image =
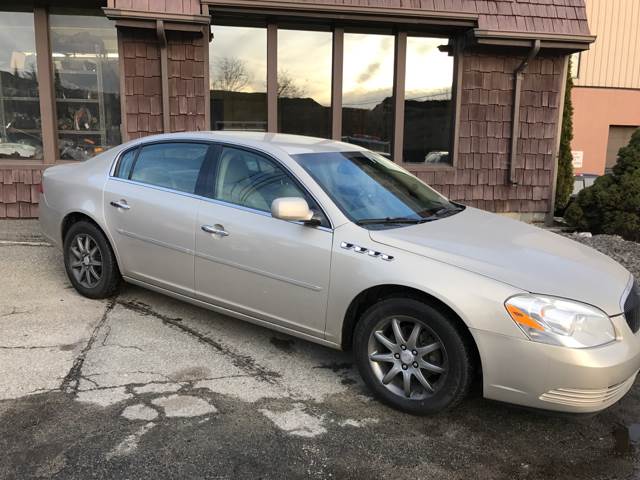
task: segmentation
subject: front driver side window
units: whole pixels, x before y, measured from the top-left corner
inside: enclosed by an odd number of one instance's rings
[[[271,204],[274,199],[284,197],[300,197],[306,200],[310,208],[316,212],[321,213],[316,203],[307,195],[283,168],[261,155],[245,150],[224,146],[221,151],[217,165],[217,173],[214,181],[213,198],[222,201],[266,212],[271,212]],[[322,225],[327,224],[326,219],[322,218]]]

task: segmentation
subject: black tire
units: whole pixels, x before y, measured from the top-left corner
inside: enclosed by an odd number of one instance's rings
[[[356,326],[353,339],[353,349],[357,366],[364,381],[378,399],[396,409],[415,415],[429,415],[452,409],[464,399],[468,392],[474,377],[473,350],[467,339],[459,331],[455,321],[449,318],[447,314],[417,299],[401,297],[385,299],[371,306],[362,316]],[[410,394],[408,399],[403,390],[405,387],[402,381],[406,372],[400,371],[388,385],[383,384],[381,376],[393,368],[396,364],[370,361],[369,356],[374,345],[376,349],[382,344],[375,340],[374,331],[382,332],[381,327],[392,318],[401,319],[400,324],[411,331],[412,319],[421,326],[420,335],[426,335],[430,340],[426,343],[443,345],[437,352],[440,360],[439,366],[446,368],[443,373],[434,373],[420,370],[424,378],[436,378],[435,382],[427,381],[434,388],[434,392],[430,392],[418,382],[418,378],[409,375]],[[400,362],[405,371],[418,363],[405,364],[404,356],[397,360],[386,360],[386,362]],[[382,346],[384,356],[398,357],[392,350]],[[415,360],[431,359],[432,353],[415,356]],[[385,338],[391,337],[385,333]]]
[[[63,251],[65,268],[68,278],[75,289],[83,296],[94,299],[102,299],[110,297],[116,293],[121,282],[121,276],[114,253],[107,239],[101,230],[93,223],[86,221],[78,221],[70,227],[64,239]],[[92,251],[97,245],[98,250],[96,256],[101,264],[98,271],[97,264],[93,272],[99,271],[99,279],[91,277],[93,284],[85,280],[78,280],[78,266],[71,264],[79,262],[77,242],[78,238],[82,239],[91,238]],[[71,249],[75,247],[75,254]]]

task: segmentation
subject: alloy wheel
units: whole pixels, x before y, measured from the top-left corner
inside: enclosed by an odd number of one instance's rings
[[[389,391],[407,400],[421,400],[434,395],[443,384],[448,372],[448,365],[445,347],[436,333],[423,321],[408,316],[393,316],[380,321],[370,335],[368,347],[369,362],[375,376]]]
[[[93,288],[99,283],[102,276],[102,253],[95,239],[90,234],[82,233],[75,236],[69,247],[69,257],[70,267],[76,281],[85,288]]]

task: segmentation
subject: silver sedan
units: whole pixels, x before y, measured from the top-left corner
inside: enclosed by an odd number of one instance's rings
[[[55,166],[44,171],[40,221],[47,237],[63,248],[66,271],[73,286],[88,298],[113,296],[122,280],[254,323],[337,349],[351,349],[363,379],[379,399],[398,409],[415,414],[429,414],[456,406],[466,395],[475,377],[481,376],[484,397],[527,406],[569,412],[595,412],[614,404],[631,388],[640,366],[640,296],[630,273],[604,255],[559,236],[519,222],[451,202],[391,161],[357,146],[322,139],[258,133],[204,132],[155,136],[122,145],[83,163]]]

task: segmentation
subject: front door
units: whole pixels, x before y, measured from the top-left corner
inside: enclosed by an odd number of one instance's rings
[[[108,179],[104,193],[104,206],[107,225],[118,251],[123,275],[183,294],[193,295],[194,281],[194,232],[199,201],[195,196],[198,180],[209,148],[209,144],[173,142],[145,145],[122,156],[114,176]]]
[[[213,167],[208,193],[211,199],[201,201],[198,209],[196,232],[195,284],[196,294],[200,299],[264,320],[318,337],[324,337],[326,309],[329,282],[332,233],[325,218],[313,200],[280,164],[256,152],[226,146],[221,148]],[[323,227],[312,227],[271,217],[270,204],[277,197],[304,197],[322,219]]]

